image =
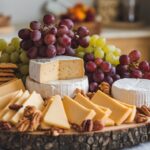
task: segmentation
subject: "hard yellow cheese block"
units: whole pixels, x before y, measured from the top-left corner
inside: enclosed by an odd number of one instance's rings
[[[115,121],[115,124],[119,125],[121,124],[127,119],[131,112],[131,109],[121,104],[116,100],[115,100],[109,96],[104,93],[100,91],[97,91],[95,95],[92,97],[91,101],[96,104],[102,106],[107,107],[111,109],[112,113],[110,116],[111,119]]]
[[[111,118],[106,118],[104,121],[104,125],[107,126],[114,126],[115,124],[114,120],[110,119]]]
[[[98,107],[92,102],[87,98],[82,95],[83,94],[78,93],[75,98],[74,100],[76,101],[85,107],[89,109],[93,109],[96,113],[96,115],[94,119],[97,120],[101,120],[107,118],[108,116],[103,110]]]
[[[6,112],[7,114],[7,111],[11,110],[9,108],[9,106],[13,104],[22,96],[23,92],[21,89],[16,96],[12,98],[8,104],[0,111],[0,119],[1,121],[3,116]]]
[[[66,95],[63,99],[63,102],[64,106],[67,116],[68,119],[70,123],[74,123],[78,125],[81,125],[83,121],[89,119],[93,119],[95,117],[96,113],[94,110],[90,109],[87,108],[83,106],[74,100],[67,96]]]
[[[95,105],[104,111],[107,115],[108,116],[110,116],[112,112],[109,108],[97,105],[96,103]]]
[[[6,95],[0,97],[0,112],[10,101],[10,100],[18,94],[19,90],[18,91],[12,92]]]
[[[65,129],[69,129],[70,127],[64,108],[61,98],[59,95],[55,95],[57,96],[54,96],[50,99],[54,99],[53,100],[50,104],[44,115],[43,117],[43,121],[46,125],[58,127]]]
[[[20,119],[22,118],[24,110],[26,106],[35,106],[37,109],[42,110],[43,110],[44,104],[44,102],[40,94],[35,93],[37,92],[32,92],[28,98],[27,98],[23,104],[23,107],[20,109],[19,110],[11,119],[10,122],[14,124],[17,124]]]
[[[12,92],[14,92],[18,90],[19,90],[23,89],[21,90],[25,91],[25,88],[23,83],[21,79],[16,79],[12,80],[6,83],[1,85],[0,88],[0,96],[2,96],[8,94]]]
[[[10,109],[2,116],[1,120],[5,121],[9,121],[14,114],[15,116],[16,111]],[[29,96],[30,95],[28,91],[25,91],[22,95],[14,104],[20,105],[24,104],[23,103]]]

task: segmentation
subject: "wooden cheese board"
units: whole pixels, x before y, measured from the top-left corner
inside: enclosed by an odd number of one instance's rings
[[[135,145],[149,141],[150,137],[150,127],[149,123],[143,123],[139,124],[126,124],[118,126],[108,127],[107,127],[101,131],[84,133],[79,133],[71,132],[61,134],[58,136],[53,136],[49,134],[45,131],[41,132],[25,132],[21,133],[14,131],[0,131],[0,149],[3,150],[31,150],[29,149],[36,150],[109,150],[120,149],[134,146]]]

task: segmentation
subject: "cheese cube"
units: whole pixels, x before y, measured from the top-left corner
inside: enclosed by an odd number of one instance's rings
[[[74,100],[67,96],[66,95],[63,99],[63,102],[64,106],[69,122],[72,123],[79,125],[81,125],[84,120],[91,119],[91,120],[95,117],[96,113],[93,109],[88,109],[80,104]]]
[[[57,56],[57,57],[50,59],[38,59],[30,60],[29,70],[29,74],[30,78],[40,83],[45,83],[49,81],[60,80],[72,79],[76,78],[80,78],[84,77],[84,64],[83,59],[77,58],[78,57],[64,56]]]
[[[89,109],[93,109],[96,113],[96,115],[94,119],[97,120],[101,120],[107,118],[108,116],[103,110],[98,107],[92,102],[90,100],[79,93],[78,93],[75,98],[74,100],[76,101],[85,107]]]
[[[120,125],[121,124],[127,119],[131,112],[131,109],[121,104],[116,100],[115,100],[109,96],[104,93],[100,91],[97,91],[95,95],[92,97],[91,101],[96,104],[102,106],[107,107],[111,109],[112,113],[110,116],[111,119],[114,120],[117,125]]]

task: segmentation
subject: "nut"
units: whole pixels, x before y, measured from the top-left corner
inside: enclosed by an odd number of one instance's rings
[[[71,124],[71,128],[78,132],[82,132],[82,127],[76,124]]]
[[[99,120],[95,120],[93,124],[93,131],[95,131],[102,130],[104,128],[104,124],[100,121]]]
[[[9,106],[9,109],[16,111],[17,111],[24,106],[17,104],[13,104]]]
[[[35,113],[36,109],[36,107],[34,106],[27,106],[24,111],[24,117],[31,119],[32,115]]]
[[[148,119],[148,117],[142,114],[138,113],[137,113],[135,118],[135,122],[138,123],[143,123],[147,121]]]
[[[141,110],[143,113],[144,114],[149,117],[150,117],[150,111],[148,107],[144,105],[141,107]]]
[[[102,82],[99,86],[100,90],[106,94],[110,95],[110,84],[106,82]]]
[[[75,92],[74,92],[76,96],[78,93],[79,93],[86,97],[88,96],[85,94],[83,90],[76,88]]]
[[[89,132],[93,131],[93,121],[89,119],[84,121],[83,122],[81,125],[83,133],[84,132]]]
[[[93,95],[94,97],[95,92],[89,92],[86,94],[89,99],[92,99]]]
[[[23,132],[28,130],[30,126],[30,120],[28,118],[24,118],[20,121],[19,122],[16,128],[17,128],[18,131]]]
[[[10,130],[12,128],[11,124],[6,121],[0,121],[0,130]]]

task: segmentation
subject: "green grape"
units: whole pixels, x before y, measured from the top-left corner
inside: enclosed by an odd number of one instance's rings
[[[99,37],[96,41],[95,46],[98,47],[103,48],[106,43],[106,39],[102,37]]]
[[[20,67],[20,71],[22,75],[28,75],[29,73],[29,65],[23,65]]]
[[[119,63],[119,56],[117,56],[114,58],[113,65],[117,66]]]
[[[7,47],[7,43],[4,39],[0,39],[0,51],[5,51],[5,50]]]
[[[102,49],[100,48],[96,48],[94,51],[94,57],[97,58],[104,58],[104,53]]]
[[[85,52],[78,52],[76,55],[81,58],[83,58],[85,54]]]
[[[21,53],[19,57],[21,62],[24,63],[24,64],[29,62],[29,59],[25,51],[21,52]]]
[[[14,52],[15,51],[15,47],[12,45],[8,45],[7,49],[6,47],[6,52],[10,54]]]
[[[86,54],[87,53],[93,53],[94,49],[93,47],[89,46],[85,49]]]
[[[121,50],[118,48],[116,48],[114,52],[113,52],[115,56],[120,56],[121,54]]]
[[[15,37],[11,40],[11,44],[16,50],[20,48],[20,42],[19,38]]]
[[[10,62],[10,58],[9,54],[4,52],[4,54],[3,52],[0,58],[0,62],[2,63],[6,63]]]
[[[108,53],[105,58],[106,61],[111,63],[112,65],[113,63],[113,61],[115,57],[113,53]]]
[[[90,39],[90,41],[89,45],[91,46],[95,46],[96,44],[96,42],[99,37],[99,35],[92,35]]]
[[[106,45],[102,48],[103,50],[106,54],[111,53],[113,53],[116,49],[117,48],[113,45]]]
[[[11,62],[13,63],[17,63],[19,60],[19,53],[17,52],[13,52],[10,57]]]
[[[79,46],[76,50],[76,53],[81,52],[85,52],[85,49],[83,47]]]

